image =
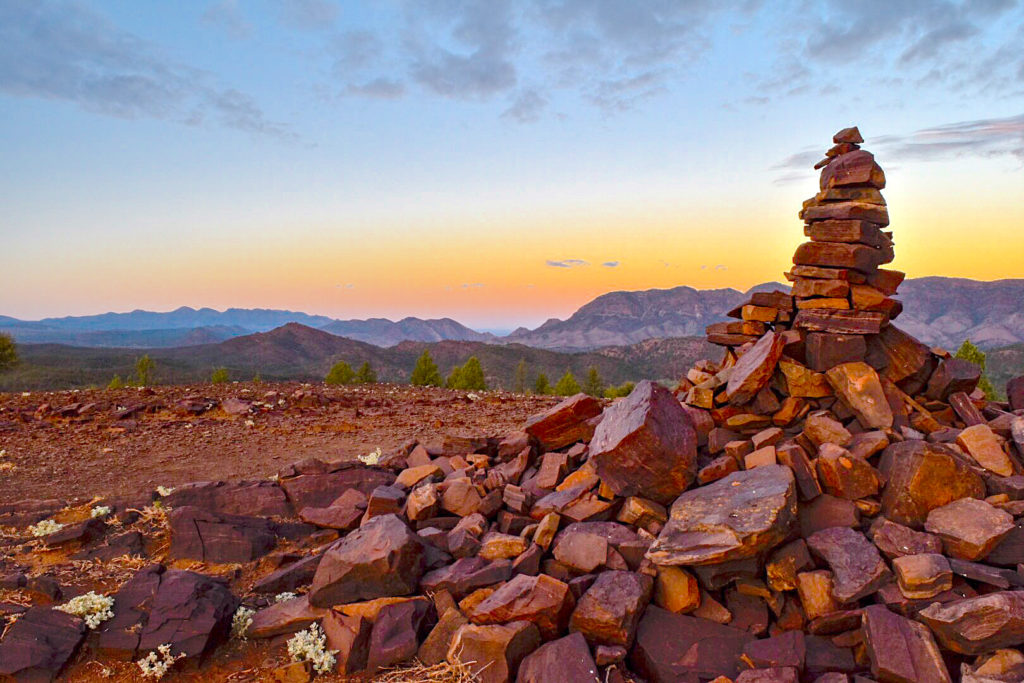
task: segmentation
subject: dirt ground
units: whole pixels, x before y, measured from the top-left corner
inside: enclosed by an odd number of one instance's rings
[[[497,392],[468,392],[400,385],[332,386],[295,383],[230,383],[136,389],[41,392],[0,395],[0,504],[29,499],[88,499],[99,496],[131,498],[151,492],[157,486],[172,486],[197,481],[269,478],[283,466],[311,456],[327,461],[345,460],[380,448],[386,453],[412,438],[424,443],[440,443],[446,433],[500,435],[521,428],[527,417],[554,403],[558,399]],[[224,409],[224,400],[232,398],[250,404],[248,411],[235,415]],[[216,399],[221,405],[203,411],[205,399]]]

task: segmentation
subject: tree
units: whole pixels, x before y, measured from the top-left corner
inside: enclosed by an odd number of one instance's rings
[[[551,391],[550,383],[545,373],[539,373],[534,384],[534,390],[536,394],[541,395],[549,394]]]
[[[425,350],[418,359],[410,377],[410,383],[417,386],[432,386],[439,387],[443,385],[443,381],[437,366],[434,362],[428,350]]]
[[[526,393],[526,385],[527,367],[525,359],[521,359],[516,368],[514,377],[512,390],[516,393]]]
[[[450,389],[456,389],[461,388],[462,379],[461,379],[462,367],[457,365],[452,368],[445,382],[445,386]]]
[[[964,341],[955,354],[955,358],[961,359],[975,364],[980,367],[982,374],[977,387],[981,389],[988,399],[995,399],[995,390],[985,373],[986,367],[986,354],[977,347],[969,339]]]
[[[262,379],[261,375],[258,371],[254,376],[252,380],[253,384],[260,384],[262,383]]]
[[[368,361],[365,361],[360,367],[356,375],[355,382],[361,384],[373,384],[377,382],[377,375]]]
[[[0,333],[0,373],[8,370],[18,364],[19,360],[15,343],[11,335],[4,333]]]
[[[107,386],[108,389],[121,389],[125,386],[123,381],[119,374],[115,374]]]
[[[215,384],[226,383],[229,381],[229,374],[227,368],[222,367],[216,369],[212,372],[211,379],[211,383]]]
[[[605,383],[598,370],[595,366],[591,366],[588,370],[587,377],[582,389],[584,393],[594,397],[600,397],[604,395],[605,387]]]
[[[571,371],[567,371],[558,381],[554,387],[552,393],[562,396],[570,396],[581,392],[581,388]]]
[[[146,354],[137,360],[135,365],[136,379],[137,385],[143,387],[150,385],[153,381],[153,372],[155,368],[155,362]]]
[[[487,388],[485,375],[480,362],[476,356],[471,356],[461,369],[459,376],[459,384],[456,388],[473,391],[486,391]]]
[[[324,380],[326,384],[333,385],[346,385],[352,383],[355,378],[355,373],[347,362],[340,361],[333,365]]]
[[[626,397],[633,391],[635,384],[628,381],[617,387],[609,387],[604,392],[604,396],[607,398],[613,398]]]

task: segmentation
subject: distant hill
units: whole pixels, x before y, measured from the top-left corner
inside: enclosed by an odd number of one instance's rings
[[[129,330],[92,330],[82,331],[66,329],[58,329],[32,324],[6,324],[0,319],[0,331],[10,332],[18,343],[54,343],[85,347],[103,347],[144,348],[189,346],[194,345],[213,343],[249,333],[246,329],[235,326],[210,326],[161,329]]]
[[[495,339],[494,335],[475,331],[449,318],[424,320],[412,317],[408,317],[396,322],[381,318],[374,318],[366,320],[337,320],[321,327],[325,331],[352,339],[386,347],[394,346],[403,341],[432,342],[446,340],[486,341]]]
[[[902,329],[930,344],[955,349],[967,338],[984,349],[1024,342],[1024,279],[1009,279],[986,282],[960,278],[926,277],[907,280],[900,288],[899,297],[904,303],[904,312],[896,321]]]
[[[369,361],[382,381],[406,382],[422,350],[429,349],[444,376],[473,354],[481,360],[490,386],[511,388],[517,364],[525,359],[531,386],[539,372],[545,372],[552,384],[568,369],[582,380],[589,367],[595,366],[610,384],[647,378],[675,380],[698,358],[716,356],[720,352],[701,338],[650,340],[633,346],[606,348],[580,353],[564,353],[512,344],[491,344],[475,341],[403,342],[389,349],[337,336],[293,322],[269,332],[240,336],[219,343],[167,349],[128,349],[88,348],[49,344],[23,344],[19,348],[23,363],[10,372],[0,375],[0,391],[13,391],[72,388],[106,384],[116,373],[124,379],[132,375],[135,361],[144,351],[156,362],[156,381],[164,383],[206,382],[214,368],[227,367],[231,379],[247,380],[258,374],[265,379],[291,379],[321,381],[333,363],[343,359],[354,367]]]

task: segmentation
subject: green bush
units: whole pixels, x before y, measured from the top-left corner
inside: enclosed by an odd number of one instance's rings
[[[153,373],[155,369],[155,362],[146,354],[137,360],[135,366],[135,381],[137,386],[144,387],[153,384]]]
[[[976,364],[980,367],[982,374],[977,387],[981,389],[989,400],[994,400],[996,396],[995,390],[989,379],[985,373],[986,367],[986,354],[982,351],[969,340],[965,340],[956,352],[954,357],[960,359]]]
[[[525,359],[522,359],[518,364],[516,368],[512,386],[512,391],[516,393],[526,393],[526,387],[527,365]]]
[[[591,366],[588,370],[587,378],[583,386],[582,391],[587,394],[594,397],[599,397],[603,396],[606,387],[605,383],[598,370],[595,366]]]
[[[107,386],[108,389],[122,389],[125,385],[120,375],[115,374]]]
[[[539,373],[534,384],[534,393],[541,395],[545,395],[551,393],[551,389],[549,381],[545,373]]]
[[[324,380],[326,384],[333,385],[344,385],[351,384],[355,378],[355,373],[347,362],[343,361],[338,361],[329,371]]]
[[[227,383],[229,380],[229,373],[227,368],[222,367],[216,369],[212,372],[211,379],[211,383],[216,384]]]
[[[371,365],[367,362],[364,361],[357,372],[355,382],[361,384],[373,384],[377,382],[377,376]]]
[[[458,389],[473,391],[486,391],[487,387],[485,375],[480,362],[476,356],[471,356],[462,367],[459,374]]]
[[[604,392],[604,396],[607,398],[616,398],[628,396],[633,390],[636,385],[632,382],[626,382],[616,387],[609,387]]]
[[[581,392],[581,388],[571,371],[567,371],[558,381],[553,388],[552,393],[561,396],[570,396]]]
[[[15,343],[11,335],[4,333],[0,333],[0,373],[8,370],[18,364],[19,360]]]
[[[410,383],[417,386],[430,386],[441,387],[444,383],[437,366],[434,362],[428,350],[424,350],[420,357],[419,357],[410,377]]]

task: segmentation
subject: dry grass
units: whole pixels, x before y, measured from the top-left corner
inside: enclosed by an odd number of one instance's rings
[[[465,663],[458,660],[454,663],[444,662],[431,666],[425,665],[416,660],[412,664],[386,671],[371,680],[375,683],[480,683],[480,677],[472,671],[469,665],[474,662]]]

